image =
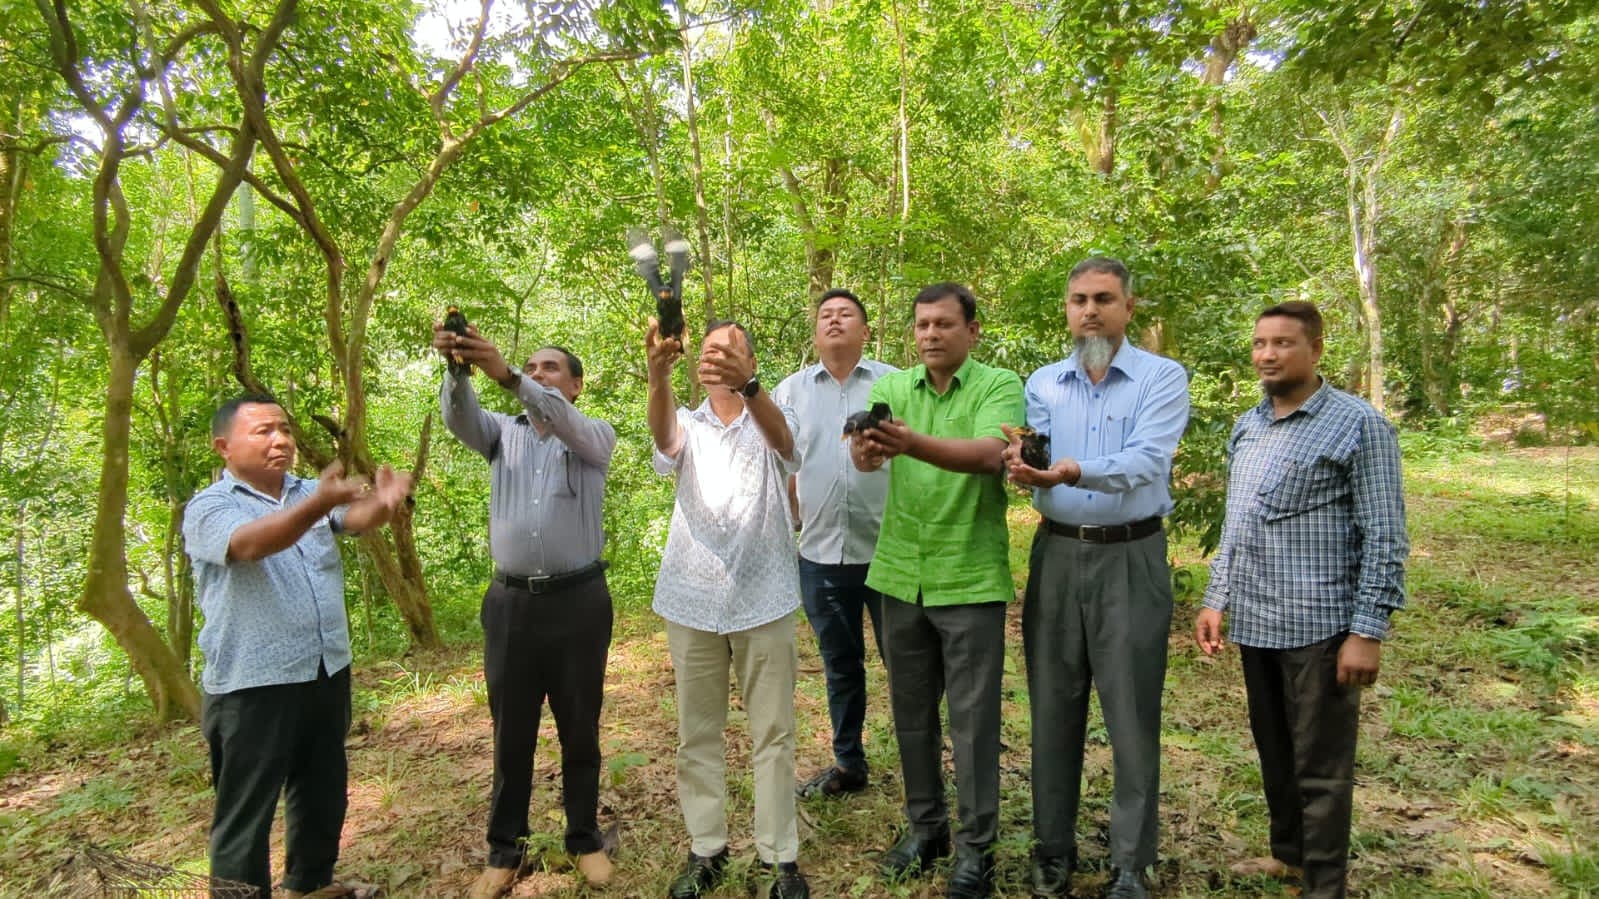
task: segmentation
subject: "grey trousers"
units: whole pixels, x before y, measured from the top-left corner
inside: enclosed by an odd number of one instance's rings
[[[926,607],[919,600],[906,601],[884,596],[882,607],[883,651],[889,679],[891,704],[906,793],[905,813],[912,830],[921,836],[934,836],[950,828],[943,781],[940,700],[947,695],[956,780],[959,827],[954,840],[960,845],[984,850],[996,839],[998,827],[1001,681],[1004,667],[1005,602]]]
[[[1114,780],[1109,829],[1110,862],[1118,868],[1138,870],[1157,861],[1161,706],[1173,601],[1164,532],[1126,543],[1094,544],[1040,530],[1033,543],[1023,618],[1024,647],[1032,717],[1032,773],[1034,829],[1038,854],[1055,858],[1074,854],[1090,687],[1096,688],[1112,748]]]

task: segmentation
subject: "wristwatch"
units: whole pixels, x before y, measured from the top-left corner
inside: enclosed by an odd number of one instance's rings
[[[523,376],[520,372],[513,368],[511,368],[506,379],[496,381],[503,389],[514,391],[518,389]]]
[[[757,374],[752,374],[750,379],[744,384],[740,391],[745,398],[754,398],[761,391],[761,385]]]

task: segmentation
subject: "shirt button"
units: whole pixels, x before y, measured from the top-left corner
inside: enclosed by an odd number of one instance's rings
[[[542,473],[542,469],[536,469],[534,474],[538,475]]]
[[[536,498],[533,502],[534,505],[538,505],[540,501]]]
[[[531,536],[535,538],[539,536],[537,532],[532,532]]]
[[[1091,431],[1097,431],[1097,426],[1091,426]]]

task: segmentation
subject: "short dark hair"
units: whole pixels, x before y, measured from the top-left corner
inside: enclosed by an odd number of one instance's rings
[[[1091,256],[1081,261],[1074,266],[1068,277],[1068,294],[1070,282],[1087,273],[1099,273],[1113,275],[1120,280],[1124,294],[1132,296],[1132,277],[1128,268],[1121,260],[1106,256]]]
[[[269,394],[249,392],[227,400],[218,407],[211,420],[211,434],[213,438],[222,437],[230,431],[238,410],[245,405],[280,405],[276,399]]]
[[[848,299],[858,307],[864,320],[867,319],[867,311],[861,300],[850,290],[843,288],[832,288],[823,293],[817,302],[818,309],[831,299],[842,297]]]
[[[584,369],[581,360],[572,352],[563,346],[552,344],[548,344],[536,349],[535,353],[548,349],[560,352],[565,358],[570,376],[577,380],[584,377]]]
[[[1262,311],[1257,317],[1256,322],[1269,317],[1283,317],[1295,319],[1302,323],[1307,338],[1312,344],[1321,339],[1323,334],[1323,319],[1317,307],[1312,303],[1304,301],[1287,301],[1272,306]]]
[[[753,340],[748,330],[740,323],[734,319],[718,318],[707,322],[703,336],[708,336],[714,331],[731,326],[744,335],[752,356],[755,351]]]
[[[976,298],[970,289],[962,284],[954,282],[940,282],[922,288],[913,299],[913,306],[940,302],[944,299],[954,297],[959,303],[966,322],[972,322],[976,317]]]

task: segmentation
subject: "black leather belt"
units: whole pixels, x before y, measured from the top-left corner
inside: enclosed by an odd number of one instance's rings
[[[507,574],[502,572],[495,572],[494,580],[501,585],[533,594],[544,594],[578,585],[602,574],[608,567],[609,563],[603,559],[582,568],[556,575],[527,577]]]
[[[1043,518],[1043,525],[1052,535],[1068,537],[1095,544],[1110,544],[1126,542],[1143,538],[1159,532],[1162,528],[1162,519],[1157,516],[1123,525],[1072,525],[1060,523],[1047,518]]]

